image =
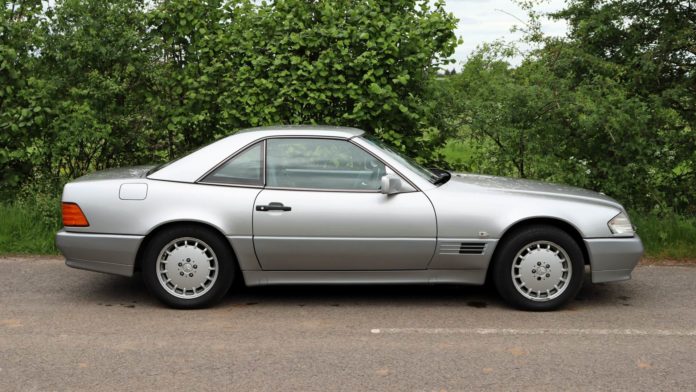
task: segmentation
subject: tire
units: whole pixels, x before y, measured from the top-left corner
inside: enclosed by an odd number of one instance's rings
[[[151,293],[163,303],[173,308],[190,309],[207,307],[221,300],[231,287],[235,274],[236,259],[231,249],[223,237],[213,230],[198,226],[174,226],[155,234],[147,243],[143,253],[142,268],[144,282]]]
[[[493,282],[502,298],[514,307],[525,310],[546,311],[557,309],[566,304],[576,296],[583,284],[585,260],[580,245],[566,232],[553,226],[535,225],[521,228],[511,233],[500,246],[493,261]]]

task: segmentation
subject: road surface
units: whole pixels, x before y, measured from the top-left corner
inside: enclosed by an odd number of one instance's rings
[[[394,390],[401,391],[520,390],[696,390],[696,268],[687,266],[640,266],[631,281],[615,284],[585,285],[577,300],[564,310],[548,313],[531,313],[508,309],[490,288],[451,286],[311,287],[235,288],[220,305],[207,310],[179,311],[163,307],[149,296],[140,280],[69,269],[58,257],[20,257],[0,256],[0,391],[89,390],[127,390],[334,391]]]

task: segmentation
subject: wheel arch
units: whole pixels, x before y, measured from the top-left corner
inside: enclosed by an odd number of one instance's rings
[[[565,232],[571,236],[579,246],[582,252],[585,264],[586,265],[591,265],[590,256],[582,235],[579,229],[568,221],[554,217],[530,217],[528,218],[522,219],[508,226],[503,232],[491,257],[491,261],[494,261],[501,244],[514,232],[526,226],[541,225],[545,225],[555,227]]]
[[[135,260],[134,271],[141,271],[142,256],[149,243],[150,240],[158,233],[169,228],[179,226],[185,226],[187,227],[196,226],[208,229],[220,236],[224,241],[232,252],[235,258],[234,262],[235,268],[239,268],[237,255],[234,248],[223,232],[220,228],[210,223],[196,220],[176,220],[164,222],[152,228],[146,235],[141,242],[137,251]]]

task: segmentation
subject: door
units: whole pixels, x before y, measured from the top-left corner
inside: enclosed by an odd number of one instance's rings
[[[379,192],[381,177],[390,171],[382,162],[347,140],[331,139],[289,138],[268,140],[266,158],[266,187],[257,197],[253,214],[254,248],[263,270],[368,270],[425,269],[434,253],[436,238],[436,225],[433,207],[425,195],[412,189],[402,193],[386,195]]]

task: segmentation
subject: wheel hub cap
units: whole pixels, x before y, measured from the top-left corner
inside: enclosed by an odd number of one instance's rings
[[[158,257],[158,279],[163,288],[176,297],[189,299],[198,297],[209,291],[216,281],[218,264],[216,256],[210,247],[203,241],[193,238],[180,238],[172,241],[163,248]]]
[[[527,245],[520,250],[513,261],[511,273],[515,287],[524,297],[536,301],[546,301],[556,298],[566,290],[572,273],[570,259],[563,248],[549,241],[538,241]]]

